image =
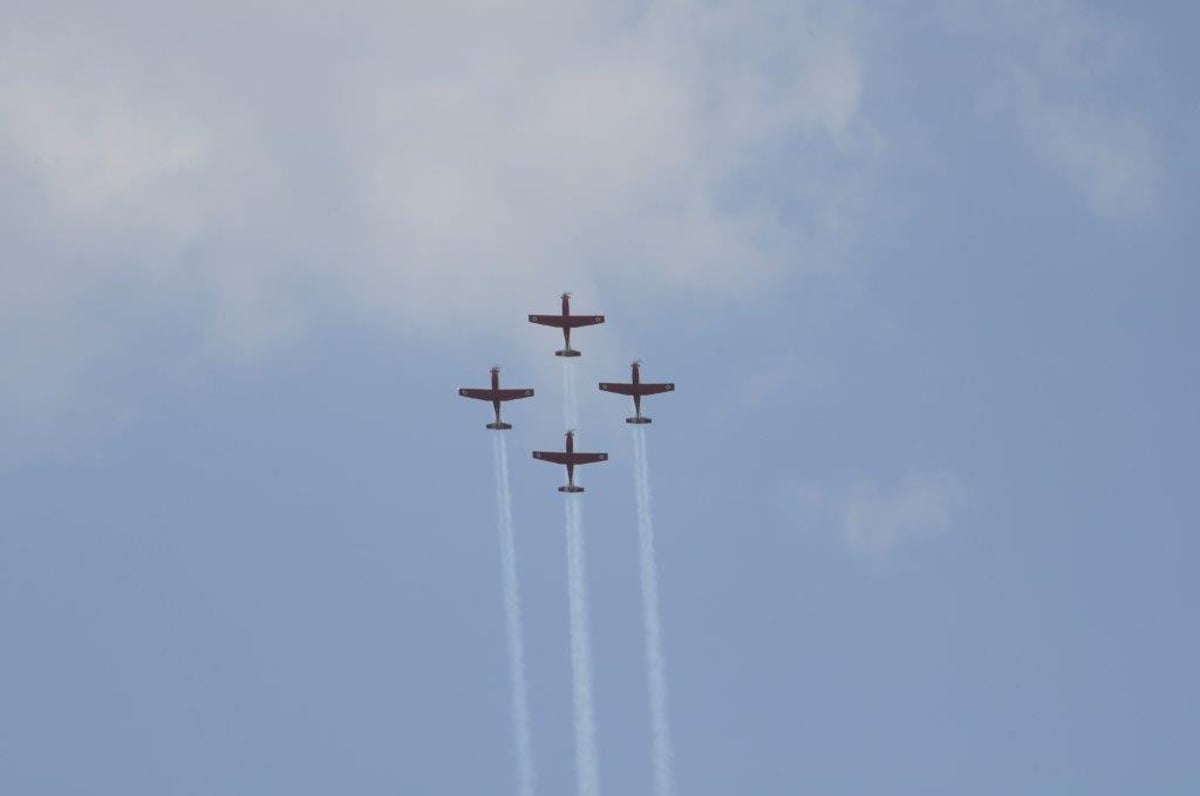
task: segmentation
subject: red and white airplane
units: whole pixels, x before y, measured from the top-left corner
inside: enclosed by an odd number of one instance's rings
[[[647,424],[652,422],[651,418],[643,416],[641,412],[641,400],[642,396],[674,391],[675,383],[641,383],[640,378],[640,361],[634,361],[631,365],[631,383],[599,383],[599,389],[603,391],[632,396],[635,408],[635,416],[626,419],[626,423],[637,424]]]
[[[565,292],[561,295],[562,307],[562,315],[529,315],[528,320],[533,323],[562,329],[565,344],[564,349],[555,352],[556,356],[567,357],[580,357],[580,351],[572,349],[570,345],[570,330],[574,328],[604,323],[606,317],[602,315],[571,315],[570,310],[570,292]]]
[[[534,390],[527,388],[514,388],[502,389],[499,385],[499,378],[500,366],[491,367],[491,388],[459,388],[458,392],[460,396],[493,402],[495,416],[495,422],[486,424],[487,429],[504,430],[512,428],[511,424],[503,422],[500,417],[500,406],[502,402],[530,397],[534,396]]]
[[[566,493],[579,493],[585,491],[584,487],[575,485],[573,479],[575,465],[580,465],[606,461],[608,457],[607,453],[587,453],[574,451],[574,431],[566,431],[565,452],[551,451],[533,451],[532,455],[536,459],[567,466],[568,485],[558,487],[558,491]]]

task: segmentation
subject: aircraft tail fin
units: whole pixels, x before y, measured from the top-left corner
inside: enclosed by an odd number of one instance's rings
[[[565,493],[581,493],[585,491],[584,487],[576,485],[558,486],[558,491]]]
[[[643,416],[637,416],[633,417],[626,418],[625,422],[631,424],[648,424],[652,422],[651,418]]]
[[[573,349],[568,348],[566,349],[555,351],[555,355],[561,357],[578,357],[582,354],[580,351]]]
[[[498,430],[508,430],[512,428],[511,424],[504,422],[493,422],[486,425],[487,429]]]

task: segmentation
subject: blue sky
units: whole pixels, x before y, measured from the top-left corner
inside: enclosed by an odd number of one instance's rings
[[[574,782],[561,475],[527,455],[562,440],[556,336],[523,320],[574,288],[578,312],[606,312],[609,323],[579,333],[581,385],[623,377],[632,358],[678,391],[649,401],[649,444],[677,787],[679,794],[1193,793],[1200,784],[1196,557],[1197,329],[1197,100],[1190,6],[1095,3],[554,3],[299,7],[211,2],[201,11],[132,1],[108,5],[6,2],[0,14],[0,491],[5,507],[0,534],[0,791],[15,793],[514,793],[508,683],[486,407],[454,396],[500,362],[506,382],[539,390],[507,412],[538,792],[570,793]],[[580,437],[612,459],[582,471],[602,791],[652,792],[628,409],[617,397],[582,391]]]

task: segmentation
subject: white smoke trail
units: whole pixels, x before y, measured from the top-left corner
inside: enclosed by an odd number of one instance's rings
[[[578,407],[576,391],[574,359],[565,357],[563,369],[564,422],[565,429],[576,429],[578,422]]]
[[[565,499],[571,654],[578,796],[598,796],[598,758],[596,747],[594,708],[592,692],[592,672],[587,600],[585,559],[581,504],[576,494],[566,494]],[[567,357],[563,364],[563,420],[567,429],[574,429],[578,422],[574,361]]]
[[[663,650],[656,561],[645,434],[642,425],[634,425],[634,468],[640,554],[640,569],[643,604],[643,618],[646,652],[646,666],[649,691],[656,796],[670,796],[673,792],[673,758],[668,713],[668,701]]]
[[[573,692],[576,745],[577,784],[579,796],[597,796],[599,791],[594,710],[592,695],[592,672],[585,574],[585,560],[581,508],[577,495],[567,494],[566,499],[566,512],[571,658],[573,674]]]
[[[535,777],[526,685],[522,625],[520,611],[515,536],[513,528],[506,438],[502,431],[493,434],[493,454],[495,469],[502,571],[503,599],[509,660],[513,727],[515,739],[518,794],[522,796],[534,796]]]

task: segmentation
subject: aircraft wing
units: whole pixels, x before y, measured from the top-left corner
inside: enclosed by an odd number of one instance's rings
[[[492,400],[506,401],[530,397],[534,395],[534,389],[518,388],[508,388],[504,389],[499,389],[491,391],[493,396]]]
[[[597,316],[572,315],[568,316],[558,315],[529,315],[528,320],[533,323],[558,328],[573,328],[604,323],[606,317],[601,315]]]
[[[625,395],[636,396],[642,396],[674,391],[674,383],[641,383],[637,384],[627,383],[599,383],[600,390]]]
[[[587,453],[575,452],[570,454],[560,451],[533,451],[533,458],[562,465],[579,465],[604,461],[608,458],[607,453]]]
[[[566,316],[566,325],[570,328],[575,328],[592,325],[601,324],[605,322],[605,316],[601,315],[590,316],[578,315]]]
[[[505,388],[501,389],[477,388],[459,388],[459,396],[490,401],[506,401],[534,396],[534,390],[525,388]]]

